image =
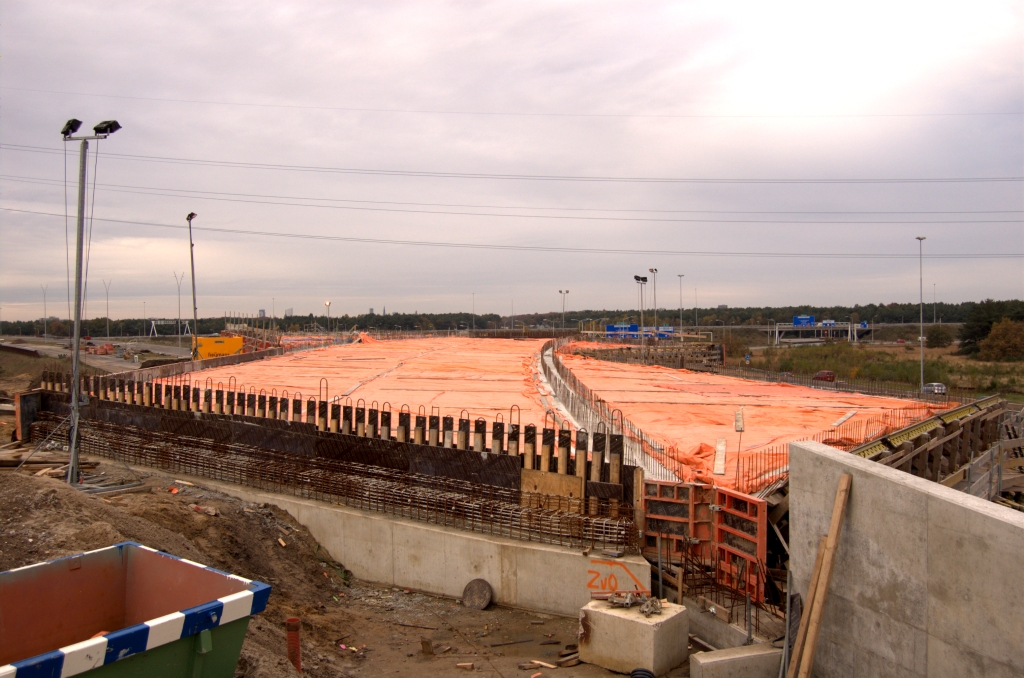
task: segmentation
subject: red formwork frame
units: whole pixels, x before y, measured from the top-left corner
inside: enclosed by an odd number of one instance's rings
[[[665,562],[679,565],[685,559],[683,555],[701,556],[700,548],[710,543],[713,538],[712,511],[714,488],[707,484],[644,480],[643,506],[645,513],[645,524],[643,554],[652,558],[658,558],[658,537],[661,537],[662,556]]]
[[[643,554],[652,560],[659,557],[658,547],[660,538],[662,562],[680,566],[688,556],[714,566],[716,582],[742,594],[749,593],[753,602],[764,601],[764,572],[767,548],[767,502],[740,492],[704,484],[649,480],[645,479],[643,497],[645,516]]]
[[[715,487],[715,502],[713,507],[713,538],[716,557],[716,579],[718,583],[741,593],[749,593],[752,601],[760,602],[764,600],[764,573],[767,551],[767,502],[737,491]]]

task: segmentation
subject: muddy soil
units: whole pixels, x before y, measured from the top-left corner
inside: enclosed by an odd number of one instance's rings
[[[493,606],[484,611],[469,610],[456,600],[356,580],[286,513],[271,506],[252,504],[194,485],[174,484],[174,478],[152,470],[134,469],[146,484],[146,491],[105,498],[86,496],[56,480],[0,471],[0,571],[129,540],[269,584],[273,587],[266,612],[252,618],[235,677],[272,678],[297,675],[286,659],[284,620],[295,615],[302,619],[303,673],[316,678],[370,676],[449,676],[467,673],[528,678],[534,674],[589,677],[615,675],[585,663],[571,668],[519,670],[517,664],[535,659],[552,663],[567,644],[576,643],[577,620]],[[98,471],[113,477],[133,477],[127,467],[101,459]],[[423,654],[423,639],[430,641],[434,656]],[[457,669],[456,664],[472,662],[471,670]],[[689,675],[685,666],[669,675]]]

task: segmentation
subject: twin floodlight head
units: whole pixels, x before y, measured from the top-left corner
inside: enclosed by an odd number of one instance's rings
[[[96,136],[101,137],[107,136],[121,129],[121,125],[115,120],[105,120],[93,127]],[[62,136],[67,139],[77,132],[83,123],[79,120],[74,118],[67,121],[61,131]]]
[[[639,283],[646,283],[649,279],[645,276],[634,275],[634,279]]]

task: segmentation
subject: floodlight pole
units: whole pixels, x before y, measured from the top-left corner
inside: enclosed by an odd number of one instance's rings
[[[923,241],[927,238],[922,236],[915,237],[919,243],[919,281],[920,303],[920,332],[919,336],[920,350],[920,384],[922,392],[924,387],[924,343],[923,320]]]
[[[75,289],[74,317],[72,343],[72,373],[69,448],[69,461],[66,479],[69,484],[77,484],[79,473],[79,428],[81,397],[80,352],[83,286],[83,268],[84,222],[86,195],[86,179],[88,148],[88,141],[104,139],[121,127],[114,121],[112,126],[107,122],[96,125],[98,129],[105,124],[107,132],[101,133],[96,129],[96,135],[76,138],[72,136],[81,123],[76,120],[67,122],[63,134],[64,141],[81,141],[80,152],[78,207],[76,230]]]
[[[198,325],[194,258],[194,245],[192,233],[192,220],[198,215],[191,211],[186,217],[189,229],[192,288],[194,322],[192,336],[192,346],[191,357],[195,361],[198,357]]]

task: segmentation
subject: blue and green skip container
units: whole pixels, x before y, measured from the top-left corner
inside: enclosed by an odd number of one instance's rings
[[[268,585],[223,572],[131,542],[124,542],[110,547],[0,573],[0,678],[61,678],[88,673],[89,678],[122,678],[130,676],[153,678],[230,678],[234,673],[250,617],[264,611],[271,590]]]

